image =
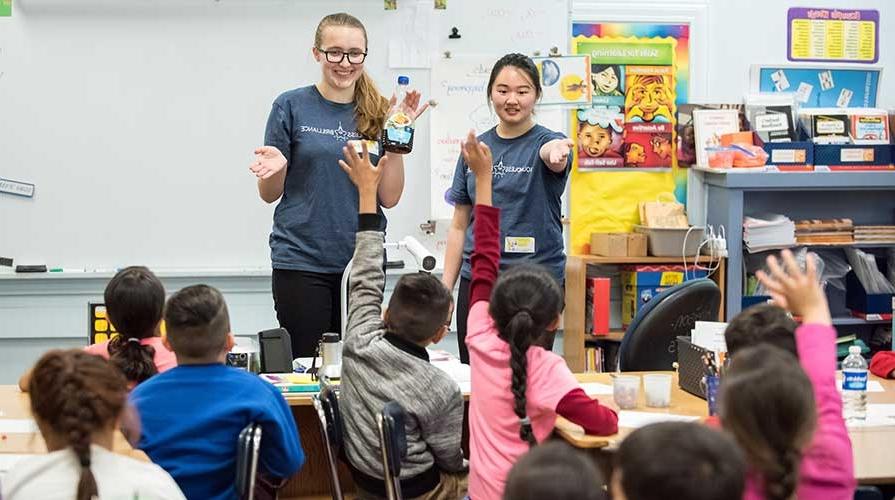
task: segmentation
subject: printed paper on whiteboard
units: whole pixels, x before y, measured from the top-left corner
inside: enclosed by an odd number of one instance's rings
[[[586,55],[576,55],[574,56],[540,57],[532,58],[538,68],[542,87],[542,96],[539,104],[543,106],[560,105],[574,107],[588,106],[591,102],[592,97],[590,56]]]
[[[448,59],[442,58],[435,61],[432,65],[430,94],[439,105],[430,111],[431,134],[430,155],[431,176],[430,181],[430,220],[450,220],[453,215],[453,208],[448,199],[447,194],[451,186],[460,153],[460,145],[471,128],[478,135],[496,125],[498,119],[487,105],[487,84],[492,66],[496,59],[494,56],[456,56]]]

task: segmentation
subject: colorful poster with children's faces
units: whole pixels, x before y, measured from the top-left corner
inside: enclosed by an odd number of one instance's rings
[[[625,167],[642,168],[667,168],[672,166],[674,151],[673,144],[672,127],[671,123],[626,123],[624,137],[624,163]]]
[[[620,108],[614,107],[593,107],[576,111],[575,118],[577,128],[576,147],[578,169],[583,171],[607,168],[617,168],[625,166],[622,154],[624,127],[624,116]]]
[[[588,55],[578,56],[546,57],[534,57],[533,60],[538,68],[541,80],[542,94],[539,105],[562,105],[576,107],[589,104],[591,100],[591,80],[590,61]]]
[[[673,68],[669,66],[626,66],[625,119],[626,123],[672,123],[675,110],[675,102],[673,78]]]

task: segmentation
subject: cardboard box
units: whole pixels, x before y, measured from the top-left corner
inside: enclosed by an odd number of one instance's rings
[[[687,281],[707,277],[707,271],[689,268],[685,271],[684,267],[680,265],[638,265],[623,267],[621,273],[622,292],[623,296],[622,305],[622,322],[624,329],[629,326],[640,309],[654,297],[663,291],[673,286]]]
[[[647,241],[645,235],[633,233],[592,233],[591,239],[590,254],[611,257],[641,257],[646,256],[647,250]]]

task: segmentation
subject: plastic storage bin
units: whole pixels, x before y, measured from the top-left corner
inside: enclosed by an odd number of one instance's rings
[[[681,229],[673,228],[657,228],[635,225],[635,232],[648,235],[648,253],[653,256],[664,257],[671,257],[694,256],[698,253],[699,247],[704,238],[704,227],[696,226]]]

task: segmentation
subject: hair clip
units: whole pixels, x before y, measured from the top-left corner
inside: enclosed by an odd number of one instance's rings
[[[526,415],[524,418],[521,418],[519,419],[520,425],[525,426],[529,426],[531,425],[531,421],[529,416]]]
[[[129,342],[140,343],[141,339],[133,337],[131,337],[126,340]]]

